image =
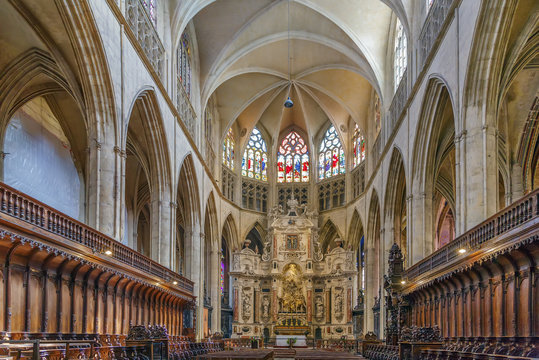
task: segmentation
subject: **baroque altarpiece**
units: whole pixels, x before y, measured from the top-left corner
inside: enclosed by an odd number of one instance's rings
[[[352,300],[357,282],[357,272],[353,251],[347,251],[342,246],[342,240],[336,239],[334,248],[324,254],[318,239],[318,214],[304,205],[298,205],[297,200],[292,199],[288,201],[288,212],[278,207],[271,210],[269,214],[268,234],[265,240],[262,254],[258,254],[247,246],[242,250],[234,253],[230,274],[233,279],[234,302],[233,337],[253,336],[268,337],[283,335],[304,335],[317,338],[353,338]]]

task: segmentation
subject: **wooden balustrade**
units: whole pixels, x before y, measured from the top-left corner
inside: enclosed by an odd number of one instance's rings
[[[539,218],[539,189],[527,195],[463,234],[406,270],[405,275],[409,280],[413,280],[420,276],[437,269],[448,266],[458,261],[461,261],[463,257],[458,251],[463,248],[468,254],[481,249],[488,243],[489,248],[496,243],[497,238],[507,234],[512,230],[526,223]]]
[[[193,290],[193,282],[128,247],[76,220],[0,182],[0,213],[22,220],[38,228],[54,234],[71,241],[81,244],[90,248],[91,252],[105,254],[109,251],[112,258],[146,273],[159,277],[163,282],[170,283],[177,282],[174,286],[191,294]]]

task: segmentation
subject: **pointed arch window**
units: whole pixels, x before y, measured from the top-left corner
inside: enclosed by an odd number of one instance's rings
[[[243,156],[242,163],[242,176],[244,176],[258,180],[267,181],[267,147],[260,131],[255,127],[252,132]]]
[[[365,160],[365,141],[360,129],[356,123],[355,127],[352,142],[354,147],[353,150],[353,166],[354,168]]]
[[[191,90],[191,49],[189,37],[186,31],[181,35],[180,43],[178,47],[177,56],[177,72],[178,82],[182,85],[186,95],[190,98]]]
[[[141,1],[143,6],[146,10],[154,26],[156,25],[156,0],[143,0]]]
[[[320,146],[319,153],[319,178],[320,180],[345,173],[345,159],[344,150],[338,135],[334,126],[332,124],[326,132]]]
[[[403,26],[399,19],[397,17],[395,33],[394,56],[394,87],[396,91],[407,67],[407,41]]]
[[[309,182],[309,155],[307,146],[303,138],[295,131],[291,131],[283,140],[278,150],[277,165],[277,181],[280,183],[290,183]]]
[[[227,133],[223,143],[223,164],[227,167],[232,170],[234,170],[234,150],[235,142],[232,130],[232,128],[230,128]]]

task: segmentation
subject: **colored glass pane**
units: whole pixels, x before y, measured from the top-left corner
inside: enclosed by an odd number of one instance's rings
[[[332,124],[326,132],[320,146],[319,153],[319,178],[320,180],[345,173],[345,161],[344,150],[338,135],[334,126]]]
[[[267,146],[259,130],[255,127],[252,132],[248,141],[244,154],[242,162],[242,176],[244,176],[258,180],[267,181]]]
[[[354,147],[353,150],[353,166],[355,167],[359,165],[360,163],[364,161],[365,157],[365,143],[364,138],[360,130],[358,125],[356,123],[354,131],[353,140],[352,142]]]
[[[225,258],[222,251],[221,255],[220,277],[220,284],[221,294],[225,293],[224,292],[225,284]]]
[[[234,149],[235,143],[232,130],[231,127],[228,131],[226,136],[223,142],[223,158],[222,160],[223,164],[232,170],[234,170]]]
[[[301,136],[295,131],[291,131],[282,141],[280,147],[279,145],[277,160],[277,180],[279,183],[304,182],[309,182],[309,159],[307,146]]]

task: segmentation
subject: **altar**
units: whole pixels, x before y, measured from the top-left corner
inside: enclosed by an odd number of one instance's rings
[[[279,347],[289,347],[288,340],[288,339],[292,338],[296,339],[296,341],[293,346],[294,347],[307,347],[306,336],[304,335],[276,335],[276,346]]]
[[[286,211],[279,207],[271,209],[268,215],[268,231],[265,235],[262,252],[252,250],[247,240],[243,249],[233,253],[230,274],[234,279],[233,292],[233,337],[252,337],[278,338],[277,346],[289,346],[286,342],[291,336],[297,339],[295,346],[306,346],[306,338],[330,339],[353,338],[352,310],[354,287],[357,282],[357,272],[354,252],[344,249],[342,240],[338,238],[332,240],[331,246],[326,244],[322,253],[322,245],[319,241],[318,213],[304,205],[299,205],[295,199],[290,199]]]

